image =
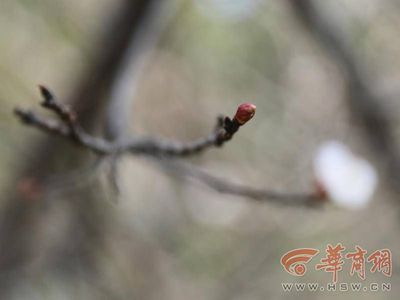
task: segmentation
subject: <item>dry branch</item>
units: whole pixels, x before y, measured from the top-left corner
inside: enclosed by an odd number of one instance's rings
[[[145,155],[161,159],[162,164],[175,173],[186,178],[191,178],[201,182],[221,193],[241,196],[260,201],[270,201],[284,205],[305,206],[312,206],[321,202],[321,198],[317,193],[289,194],[239,185],[213,176],[195,167],[184,164],[175,160],[166,161],[166,158],[181,157],[197,154],[211,147],[219,147],[231,139],[241,126],[251,119],[255,112],[255,106],[247,103],[241,105],[233,118],[225,117],[218,117],[217,124],[214,130],[207,136],[188,143],[164,140],[152,137],[136,137],[126,140],[111,141],[93,136],[85,132],[78,123],[78,118],[74,111],[67,106],[59,102],[47,88],[40,86],[40,90],[43,98],[42,107],[49,110],[55,114],[57,119],[44,118],[29,110],[16,108],[15,113],[23,123],[49,133],[68,139],[89,150],[99,155],[115,157],[125,153]]]
[[[57,101],[53,94],[46,88],[40,85],[40,89],[43,99],[42,106],[51,111],[60,119],[58,120],[44,118],[29,110],[18,108],[15,109],[15,113],[25,124],[36,127],[41,130],[61,136],[70,139],[80,145],[100,155],[117,155],[129,152],[136,154],[145,154],[155,156],[187,156],[198,153],[211,147],[220,147],[226,142],[230,140],[233,136],[247,120],[243,120],[243,115],[243,109],[239,109],[234,118],[224,117],[218,117],[217,124],[214,130],[207,136],[194,141],[187,143],[163,140],[158,138],[138,137],[123,141],[109,141],[105,139],[92,136],[85,132],[78,123],[76,114],[67,106]],[[244,112],[250,114],[249,119],[254,115],[255,105],[252,112]],[[249,104],[242,105],[247,109]]]

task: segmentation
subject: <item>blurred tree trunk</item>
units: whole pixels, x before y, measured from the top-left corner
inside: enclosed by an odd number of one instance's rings
[[[57,196],[51,195],[51,186],[44,183],[50,174],[76,169],[82,169],[91,159],[90,154],[53,137],[48,137],[40,145],[32,146],[33,158],[28,161],[8,193],[8,199],[1,212],[0,219],[0,299],[8,299],[7,295],[22,281],[28,281],[36,275],[57,271],[64,277],[70,273],[73,278],[77,272],[95,275],[95,253],[104,245],[112,215],[109,211],[110,203],[102,200],[95,185],[75,189],[73,193],[61,193]],[[80,121],[87,128],[93,129],[101,122],[106,100],[104,95],[108,92],[130,42],[142,25],[150,10],[157,8],[159,0],[123,0],[118,2],[117,8],[103,32],[98,44],[94,49],[96,58],[93,64],[77,82],[69,102],[78,112]],[[73,180],[77,185],[85,177],[78,174]],[[55,226],[53,230],[47,226]]]

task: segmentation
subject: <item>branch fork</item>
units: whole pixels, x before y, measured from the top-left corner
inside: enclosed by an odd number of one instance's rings
[[[245,197],[253,200],[273,202],[281,205],[313,207],[323,202],[320,196],[314,192],[310,193],[296,194],[285,193],[239,185],[210,175],[192,165],[188,165],[178,161],[164,158],[184,157],[197,154],[211,147],[220,147],[225,143],[231,140],[238,130],[254,116],[256,108],[254,104],[246,103],[240,105],[232,118],[220,116],[214,129],[209,135],[188,143],[173,141],[152,137],[136,137],[126,140],[109,141],[103,138],[95,137],[85,132],[79,124],[77,115],[70,107],[59,102],[45,86],[39,86],[43,100],[41,106],[55,114],[57,119],[45,118],[27,109],[16,108],[14,111],[17,117],[24,123],[40,130],[66,138],[91,151],[100,156],[116,157],[125,153],[146,155],[155,158],[159,158],[162,165],[168,165],[168,169],[177,172],[179,176],[195,179],[200,182],[219,192]]]
[[[175,141],[163,140],[158,138],[138,137],[123,141],[116,141],[112,142],[105,139],[92,136],[86,133],[78,123],[76,113],[68,106],[61,103],[57,100],[49,89],[43,86],[39,86],[40,91],[43,99],[41,106],[55,114],[58,119],[50,119],[42,117],[29,110],[17,108],[14,111],[23,123],[37,128],[44,131],[70,139],[82,146],[100,155],[118,155],[127,152],[157,156],[172,156],[177,157],[193,155],[212,147],[220,147],[226,142],[232,139],[233,135],[248,121],[254,116],[256,107],[252,104],[247,103],[240,105],[234,117],[218,117],[215,129],[207,136],[188,143],[184,143]]]

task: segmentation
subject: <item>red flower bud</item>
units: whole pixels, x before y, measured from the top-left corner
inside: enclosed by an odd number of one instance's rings
[[[244,103],[239,106],[236,113],[234,117],[234,121],[235,120],[241,125],[245,124],[248,121],[254,116],[256,110],[256,106],[254,104],[250,103]]]

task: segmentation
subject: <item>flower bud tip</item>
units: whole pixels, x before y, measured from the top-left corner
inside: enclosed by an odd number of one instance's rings
[[[256,106],[254,104],[250,103],[244,103],[239,106],[235,115],[234,118],[240,125],[243,125],[251,119],[254,115],[256,110]]]

